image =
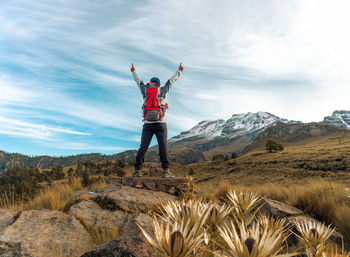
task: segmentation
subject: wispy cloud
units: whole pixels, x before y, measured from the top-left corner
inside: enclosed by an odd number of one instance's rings
[[[108,1],[103,4],[97,1],[33,1],[18,0],[0,2],[0,118],[0,133],[18,137],[33,138],[38,146],[41,140],[59,140],[65,145],[82,146],[103,151],[103,145],[117,149],[136,148],[142,124],[140,111],[142,100],[129,71],[130,62],[134,62],[137,70],[145,80],[157,75],[164,84],[177,68],[179,62],[183,61],[185,71],[170,93],[168,115],[169,135],[173,136],[191,127],[201,120],[211,118],[227,118],[234,113],[264,110],[286,118],[307,121],[318,121],[336,109],[350,109],[348,98],[350,78],[348,71],[350,56],[348,48],[350,38],[346,32],[350,19],[347,13],[349,4],[346,0],[330,1],[302,0],[282,2],[276,0],[260,1],[238,1],[224,0],[217,3],[209,0],[199,1]]]
[[[38,139],[51,140],[55,140],[54,137],[57,133],[62,133],[66,134],[90,136],[92,134],[67,129],[58,127],[51,127],[46,125],[30,123],[3,117],[0,116],[0,133],[3,134],[20,136],[29,138]]]

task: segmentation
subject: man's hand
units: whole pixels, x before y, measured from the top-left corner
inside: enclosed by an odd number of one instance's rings
[[[132,67],[130,68],[131,72],[134,72],[135,70],[135,68],[132,62]]]
[[[183,65],[182,67],[182,61],[179,66],[179,70],[182,72],[184,69]]]

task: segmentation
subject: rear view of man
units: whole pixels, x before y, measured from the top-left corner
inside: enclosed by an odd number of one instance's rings
[[[135,169],[132,177],[141,177],[140,172],[144,163],[144,159],[152,138],[155,133],[158,142],[160,161],[161,161],[163,170],[162,175],[163,178],[175,176],[170,172],[169,167],[170,166],[167,145],[167,127],[165,117],[165,112],[168,106],[166,102],[168,94],[172,86],[180,76],[184,68],[180,62],[178,70],[166,83],[165,85],[161,87],[159,78],[155,77],[151,78],[149,83],[145,84],[137,73],[133,64],[132,63],[131,71],[135,81],[142,95],[144,101],[142,109],[143,113],[143,122],[144,122],[141,139],[141,144],[136,157]]]

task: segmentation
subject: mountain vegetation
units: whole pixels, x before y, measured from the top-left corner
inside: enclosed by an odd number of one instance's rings
[[[271,133],[270,138],[283,137],[289,137],[289,141],[297,140],[310,137],[325,135],[338,131],[347,131],[350,126],[350,111],[335,111],[332,116],[325,117],[324,121],[320,123],[303,123],[280,118],[267,112],[262,112],[242,114],[234,114],[229,120],[212,120],[202,121],[188,131],[182,133],[170,139],[168,143],[171,161],[184,164],[188,164],[211,159],[215,155],[219,154],[228,155],[234,152],[239,155],[250,150],[253,146],[252,143],[257,143],[256,139],[260,137],[265,137],[266,133]],[[134,160],[137,152],[136,150],[129,150],[121,153],[110,155],[104,155],[96,153],[57,157],[43,156],[36,156],[32,157],[14,153],[7,153],[0,150],[0,173],[11,167],[33,167],[41,169],[50,168],[57,166],[69,166],[81,164],[88,160],[97,162],[101,161],[110,160],[114,161],[123,159],[128,162]],[[149,149],[146,159],[148,161],[158,161],[158,147],[154,146]]]
[[[79,177],[83,186],[87,187],[94,182],[94,177],[107,177],[111,175],[121,177],[126,175],[125,169],[127,165],[124,160],[95,162],[88,160],[76,166],[63,168],[62,166],[58,166],[48,169],[39,170],[38,168],[30,167],[18,167],[10,168],[0,176],[0,207],[8,201],[10,196],[12,202],[28,202],[45,188],[49,187],[59,181],[66,180],[70,184]]]

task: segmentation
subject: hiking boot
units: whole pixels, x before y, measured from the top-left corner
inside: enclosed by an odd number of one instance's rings
[[[132,175],[132,177],[141,177],[140,170],[135,169]]]
[[[176,176],[171,172],[170,171],[168,167],[167,169],[163,169],[162,176],[162,178],[172,178]]]

